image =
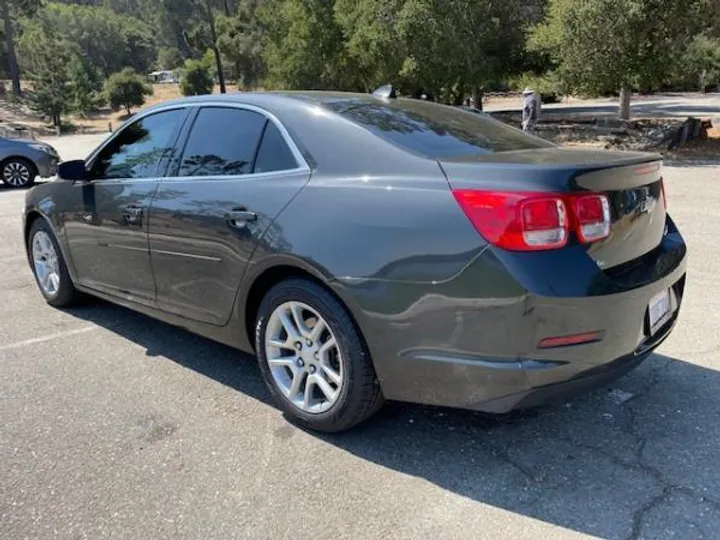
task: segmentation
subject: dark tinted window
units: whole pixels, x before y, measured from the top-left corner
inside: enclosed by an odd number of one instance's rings
[[[99,153],[91,169],[91,178],[98,179],[148,178],[157,176],[157,165],[161,158],[169,154],[173,149],[173,136],[187,112],[183,108],[151,115],[135,122],[124,129]]]
[[[449,158],[488,153],[549,147],[553,144],[531,136],[493,119],[486,115],[473,113],[457,108],[408,99],[400,99],[385,103],[373,103],[365,102],[351,106],[344,102],[328,103],[328,107],[386,139],[415,153],[435,159]]]
[[[258,173],[288,170],[297,168],[297,163],[291,151],[281,133],[277,127],[273,122],[268,122],[262,140],[257,156],[254,172]]]
[[[251,111],[229,108],[204,108],[199,113],[192,128],[183,156],[179,172],[179,176],[220,176],[241,175],[250,173],[255,155],[266,120],[263,115]]]

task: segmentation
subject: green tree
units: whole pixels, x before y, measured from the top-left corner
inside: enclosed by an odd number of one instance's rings
[[[345,48],[342,30],[334,16],[334,1],[320,0],[270,0],[260,7],[259,14],[268,31],[263,56],[268,69],[269,84],[283,88],[326,89],[351,89],[360,87],[357,71],[350,66],[350,59]]]
[[[34,27],[41,26],[54,34],[62,36],[75,45],[80,54],[84,56],[94,68],[100,70],[105,77],[126,67],[131,67],[140,72],[146,72],[155,63],[156,51],[153,34],[149,26],[142,21],[127,15],[119,14],[107,7],[101,7],[66,5],[51,2],[44,6],[34,17],[22,19],[22,33],[32,31]]]
[[[41,6],[41,0],[2,0],[0,3],[0,14],[3,20],[3,28],[8,66],[13,88],[13,92],[18,96],[22,94],[22,89],[20,79],[20,70],[17,56],[15,43],[16,23],[19,17],[23,14],[27,16],[32,14]]]
[[[165,70],[173,70],[183,65],[184,60],[180,51],[174,47],[170,47],[168,48],[161,48],[158,52],[157,68]]]
[[[29,71],[34,86],[28,97],[28,103],[33,110],[51,119],[53,125],[60,135],[62,115],[72,110],[73,95],[68,67],[72,58],[71,46],[65,41],[40,28],[34,32],[23,36],[19,44],[19,49],[28,60]]]
[[[103,91],[103,78],[101,73],[95,68],[91,64],[86,58],[78,54],[74,54],[69,66],[69,83],[72,100],[71,106],[73,111],[81,115],[85,115],[88,112],[92,111],[105,104],[105,97]]]
[[[683,66],[683,73],[688,76],[694,78],[693,83],[698,85],[698,89],[702,92],[706,91],[707,86],[720,83],[720,37],[716,37],[706,34],[702,34],[697,36],[690,44],[685,55]]]
[[[151,86],[147,84],[143,76],[134,71],[132,68],[126,68],[121,71],[110,76],[105,85],[105,91],[107,99],[113,109],[117,110],[124,107],[129,117],[133,106],[140,107],[145,103],[146,96],[154,94]]]
[[[705,19],[712,0],[550,0],[546,20],[534,28],[529,43],[529,49],[549,56],[558,76],[569,89],[595,95],[620,91],[620,118],[629,118],[631,93],[633,89],[655,89],[676,72],[691,39]]]
[[[265,30],[258,18],[253,1],[244,1],[235,14],[221,16],[217,18],[218,48],[223,56],[234,66],[237,83],[247,87],[256,86],[265,73],[265,66],[262,56]]]
[[[209,94],[213,93],[214,83],[211,70],[212,58],[207,55],[202,60],[188,59],[185,63],[181,78],[180,87],[181,92],[184,96],[188,96]]]

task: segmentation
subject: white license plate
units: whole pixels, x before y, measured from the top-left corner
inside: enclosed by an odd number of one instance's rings
[[[649,304],[649,318],[651,334],[654,334],[658,328],[664,324],[671,312],[671,300],[669,290],[665,290],[652,298]]]

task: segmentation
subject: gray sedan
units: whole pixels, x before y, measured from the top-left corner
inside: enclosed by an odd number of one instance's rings
[[[58,164],[60,159],[57,152],[51,145],[38,141],[0,137],[0,178],[9,188],[24,188],[32,186],[38,176],[45,178],[50,177],[56,174]]]
[[[638,365],[671,333],[678,316],[685,286],[686,246],[666,208],[661,155],[562,148],[479,114],[437,104],[382,95],[290,92],[205,96],[157,105],[133,118],[85,160],[61,163],[57,180],[35,187],[26,195],[24,232],[29,262],[43,296],[51,306],[68,306],[86,292],[257,355],[262,375],[279,406],[300,425],[322,431],[345,430],[371,416],[387,399],[496,412],[531,406],[606,384]]]

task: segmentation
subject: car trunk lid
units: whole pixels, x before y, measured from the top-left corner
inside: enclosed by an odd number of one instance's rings
[[[580,192],[603,193],[608,197],[611,213],[611,228],[609,237],[588,245],[588,253],[602,269],[611,268],[635,260],[660,245],[665,230],[666,212],[662,189],[662,159],[660,155],[646,153],[569,149],[557,147],[509,152],[503,152],[441,160],[440,164],[452,189],[468,189],[510,191]]]

